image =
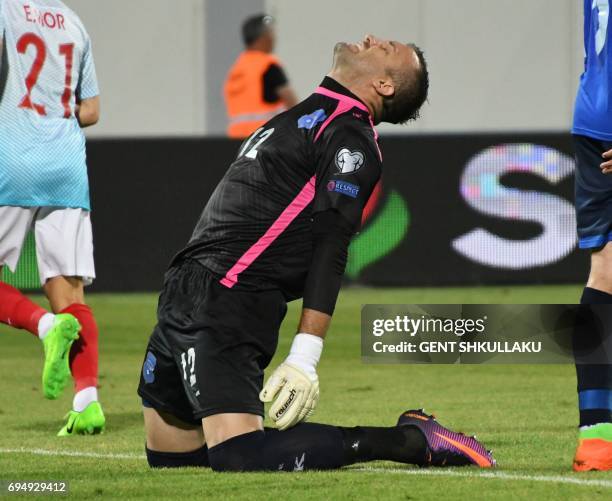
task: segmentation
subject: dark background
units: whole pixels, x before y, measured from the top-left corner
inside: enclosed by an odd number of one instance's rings
[[[168,261],[186,243],[207,200],[238,151],[238,142],[220,138],[197,138],[191,139],[89,140],[88,151],[97,278],[92,287],[94,291],[142,291],[159,290]],[[387,256],[365,269],[358,279],[360,283],[371,285],[419,286],[427,285],[582,282],[588,273],[588,255],[577,251],[553,265],[517,271],[490,268],[467,260],[455,252],[450,244],[453,239],[476,227],[482,227],[504,238],[519,239],[534,238],[541,230],[539,224],[494,218],[478,213],[466,204],[459,192],[460,177],[469,159],[487,147],[504,143],[531,143],[549,146],[572,156],[571,137],[564,134],[494,134],[478,135],[386,137],[380,141],[384,156],[384,189],[398,191],[407,202],[411,215],[410,228],[404,241]],[[554,186],[533,175],[508,176],[503,182],[516,187],[552,193],[572,201],[573,176]]]

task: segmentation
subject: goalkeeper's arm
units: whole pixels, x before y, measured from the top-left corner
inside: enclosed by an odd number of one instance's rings
[[[314,246],[312,262],[305,285],[302,314],[298,331],[288,356],[272,375],[259,395],[263,402],[274,402],[269,411],[269,416],[280,430],[286,429],[309,417],[313,413],[319,398],[319,388],[316,367],[321,355],[324,339],[331,321],[346,264],[348,248],[352,234],[352,225],[334,209],[315,214],[313,221]]]

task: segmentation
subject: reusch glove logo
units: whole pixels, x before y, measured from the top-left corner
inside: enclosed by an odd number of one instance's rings
[[[296,390],[292,389],[290,392],[289,396],[286,401],[283,405],[276,413],[276,418],[280,418],[285,412],[291,404],[295,398],[296,394]]]

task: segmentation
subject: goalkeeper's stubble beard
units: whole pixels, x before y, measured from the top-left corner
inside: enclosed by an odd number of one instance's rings
[[[372,68],[370,63],[361,51],[356,52],[350,48],[352,44],[344,42],[338,42],[334,48],[334,54],[332,68],[328,76],[336,80],[350,90],[355,87],[366,86],[368,79],[371,79],[372,73]]]

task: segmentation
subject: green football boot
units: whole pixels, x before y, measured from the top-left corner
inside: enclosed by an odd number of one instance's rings
[[[69,366],[69,356],[71,347],[74,341],[78,339],[78,333],[81,327],[76,318],[69,314],[56,314],[53,325],[43,340],[45,359],[42,376],[42,383],[44,396],[48,399],[57,399],[62,392],[71,374]]]
[[[612,471],[612,423],[600,423],[595,425],[586,427],[579,431],[578,444],[573,465],[573,470],[579,472],[595,470],[604,471]]]
[[[96,401],[91,403],[81,412],[71,411],[66,415],[67,421],[66,425],[60,430],[57,436],[61,437],[79,435],[92,435],[102,433],[105,428],[105,417],[99,402]]]

